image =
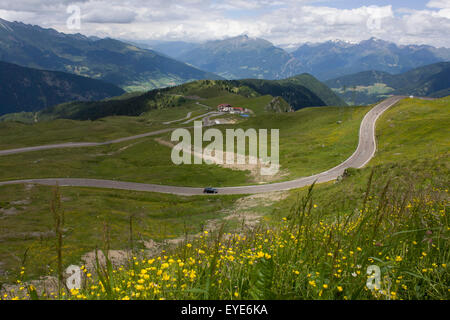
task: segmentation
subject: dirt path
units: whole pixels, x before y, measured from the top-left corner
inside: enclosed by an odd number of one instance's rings
[[[206,161],[210,161],[219,166],[224,168],[241,171],[248,171],[251,177],[251,181],[257,183],[264,183],[274,181],[279,179],[279,178],[288,174],[287,172],[280,170],[278,174],[274,175],[267,176],[261,175],[261,167],[264,167],[261,160],[250,156],[246,156],[245,164],[227,164],[225,160],[230,154],[229,152],[223,152],[222,158],[221,158],[213,153],[211,156],[206,156],[202,154],[193,151],[193,145],[191,148],[191,155],[198,158],[202,158]],[[155,141],[162,145],[173,149],[176,145],[162,138],[154,138]],[[234,159],[237,159],[237,154],[233,152]],[[255,162],[258,164],[250,164]]]

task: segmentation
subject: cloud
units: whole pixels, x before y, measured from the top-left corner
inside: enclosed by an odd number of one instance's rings
[[[107,11],[99,9],[94,9],[89,11],[85,14],[81,16],[81,20],[87,23],[105,24],[109,23],[128,24],[134,22],[138,14],[135,12],[127,8],[114,8],[111,10],[107,10]]]
[[[47,0],[43,1],[33,0],[2,0],[0,3],[0,9],[10,11],[36,12],[44,13],[47,12],[54,12],[59,11],[73,3],[81,4],[89,2],[89,0]]]
[[[430,8],[442,8],[440,9],[446,8],[450,8],[450,0],[434,0],[429,2],[428,2],[426,6]]]
[[[70,4],[79,5],[81,12],[81,30],[74,31],[89,35],[106,36],[138,40],[155,39],[164,40],[206,41],[244,34],[267,39],[279,45],[286,45],[340,39],[354,42],[369,38],[373,36],[387,40],[405,44],[412,43],[420,43],[450,47],[450,0],[430,0],[424,10],[414,10],[410,8],[394,9],[389,5],[362,5],[349,9],[340,9],[324,5],[324,0],[117,0],[46,0],[2,0],[0,4],[0,18],[15,20],[51,27],[63,32],[74,32],[66,27],[67,14],[66,7]]]

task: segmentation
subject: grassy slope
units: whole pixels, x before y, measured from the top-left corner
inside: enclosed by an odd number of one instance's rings
[[[114,230],[112,235],[114,248],[123,248],[127,240],[127,219],[130,214],[137,214],[142,222],[138,224],[137,232],[156,240],[183,234],[183,221],[188,220],[190,226],[198,226],[187,232],[196,233],[203,221],[221,216],[219,212],[222,208],[229,208],[237,197],[221,197],[212,203],[208,200],[197,198],[186,198],[142,193],[75,188],[63,188],[63,197],[67,199],[63,203],[71,230],[65,251],[68,261],[77,261],[82,254],[94,248],[101,240],[102,221],[108,221]],[[167,160],[170,156],[170,149],[161,146],[151,139],[142,139],[112,146],[68,150],[54,150],[4,157],[0,159],[1,174],[6,178],[57,176],[86,176],[149,182],[159,182],[190,185],[195,175],[197,185],[203,186],[212,183],[246,183],[248,178],[240,172],[208,166],[182,167],[168,165]],[[59,120],[28,125],[16,123],[1,123],[2,149],[59,142],[78,141],[100,141],[153,130],[160,127],[160,122],[183,118],[189,110],[200,114],[207,111],[205,107],[193,105],[165,110],[153,110],[141,117],[112,117],[94,121]],[[45,273],[41,258],[50,264],[54,262],[52,255],[54,247],[52,238],[40,240],[26,235],[30,232],[46,232],[51,229],[52,222],[49,210],[51,187],[35,187],[29,190],[21,186],[2,187],[1,207],[7,209],[16,207],[20,214],[3,217],[2,232],[7,238],[0,250],[1,261],[5,263],[2,268],[16,270],[25,251],[29,248],[27,265],[30,277]],[[310,141],[315,145],[317,141],[311,137],[316,133],[326,140],[337,134],[336,141],[355,140],[343,147],[350,155],[356,142],[354,134],[366,109],[350,108],[343,110],[336,108],[314,108],[284,115],[263,115],[263,108],[273,97],[265,96],[248,99],[231,93],[221,97],[203,100],[202,104],[214,106],[223,102],[250,108],[259,116],[245,126],[278,127],[277,123],[289,129],[283,137],[283,141],[293,140],[289,153]],[[131,147],[115,156],[101,156],[102,153],[119,152],[122,147]],[[16,206],[13,202],[31,198],[31,204]],[[339,137],[338,131],[344,128],[348,131],[345,138]],[[335,124],[338,119],[344,120],[342,127]],[[11,139],[11,132],[16,132],[17,139]],[[298,168],[305,169],[305,163]],[[92,229],[100,231],[92,234]],[[347,123],[344,119],[353,119]],[[340,159],[331,159],[334,163]],[[270,121],[275,116],[275,122]],[[317,161],[311,161],[315,166]]]
[[[116,138],[124,137],[156,130],[162,128],[162,125],[150,125],[145,118],[129,117],[111,117],[96,121],[57,120],[49,122],[41,122],[34,124],[26,124],[14,122],[0,122],[0,148],[1,150],[23,147],[68,142],[100,142]],[[184,115],[181,112],[180,118]]]
[[[243,185],[252,183],[252,177],[239,171],[208,165],[188,165],[176,166],[170,161],[171,149],[160,145],[152,137],[122,143],[115,145],[90,148],[59,149],[5,156],[0,158],[0,180],[13,180],[26,178],[63,177],[116,179],[126,181],[202,187],[206,185],[220,186]],[[219,127],[223,129],[232,127],[243,128],[270,128],[280,129],[280,162],[287,175],[283,176],[283,180],[314,174],[333,167],[343,161],[353,153],[357,145],[359,125],[368,108],[341,108],[326,107],[305,109],[295,113],[261,115],[236,125]],[[224,100],[215,99],[202,101],[207,105],[214,105],[222,101],[250,101],[238,96]],[[263,100],[270,101],[270,97],[254,98],[256,102]],[[132,119],[124,118],[125,123],[129,122],[130,127],[135,123]],[[26,136],[35,139],[35,134]],[[170,140],[170,135],[166,133],[165,137]],[[30,128],[43,126],[42,123]],[[47,136],[55,136],[47,131]],[[84,133],[77,130],[78,134]],[[251,103],[245,105],[251,107]]]
[[[64,119],[60,119],[35,123],[25,123],[8,121],[0,122],[0,150],[57,143],[72,142],[100,142],[129,136],[154,131],[165,128],[181,126],[179,123],[173,123],[168,126],[163,124],[163,122],[185,118],[188,112],[192,112],[192,116],[199,115],[209,111],[207,108],[197,105],[193,101],[189,101],[179,107],[151,110],[138,117],[116,116],[108,117],[93,121],[81,121]]]
[[[290,82],[299,84],[307,88],[316,94],[329,106],[345,106],[346,104],[339,96],[323,83],[317,80],[316,78],[309,74],[302,74],[297,76],[279,81],[282,83],[288,83]]]
[[[185,262],[185,268],[169,261],[169,268],[164,270],[170,277],[174,276],[178,289],[182,283],[194,291],[167,290],[149,291],[137,287],[140,269],[148,269],[149,281],[164,283],[156,273],[162,262],[156,262],[152,270],[146,263],[136,266],[136,276],[124,272],[116,276],[119,291],[108,298],[121,298],[125,297],[155,299],[162,297],[182,299],[205,298],[205,283],[212,280],[213,286],[208,289],[208,297],[215,299],[249,298],[254,299],[293,298],[314,299],[346,299],[387,298],[382,294],[373,295],[363,288],[367,280],[363,275],[368,264],[381,265],[383,274],[395,280],[390,293],[391,298],[416,299],[431,299],[448,298],[446,285],[450,276],[443,264],[449,263],[448,242],[443,241],[448,235],[448,208],[442,200],[448,198],[448,144],[449,98],[432,102],[416,100],[407,100],[394,107],[380,118],[377,129],[379,150],[375,158],[365,169],[349,170],[349,175],[338,183],[329,183],[316,186],[311,203],[315,205],[305,219],[309,227],[298,228],[298,219],[291,210],[299,196],[305,196],[305,190],[291,191],[292,195],[272,208],[264,208],[273,231],[265,233],[258,232],[245,234],[245,237],[224,243],[219,255],[218,273],[214,273],[212,279],[208,275],[208,259],[199,249],[211,254],[215,254],[215,245],[201,239],[192,249],[184,248],[168,255],[175,259],[179,258]],[[354,233],[353,222],[348,229],[342,227],[344,218],[356,212],[361,208],[369,174],[375,169],[373,182],[367,204],[367,216],[372,217],[380,203],[380,195],[389,176],[393,181],[387,192],[389,203],[386,210],[388,219],[382,218],[378,238],[382,245],[373,246],[372,240],[363,238],[372,233],[373,221],[368,219],[362,233],[356,233],[357,242],[348,235]],[[98,207],[105,213],[105,204],[116,199],[112,191],[101,191],[104,200],[97,199],[98,193],[81,189],[65,189],[74,200],[90,204],[94,213]],[[2,194],[7,201],[23,199],[22,191],[13,189]],[[121,210],[126,201],[124,197],[113,205],[106,205],[106,210]],[[291,236],[297,229],[302,231],[298,245]],[[399,204],[406,212],[399,218],[394,210]],[[130,281],[133,287],[127,288],[120,286],[120,280]],[[188,270],[186,278],[177,276],[177,272],[184,268]],[[440,228],[442,233],[434,231],[432,236],[426,234],[426,230]],[[291,216],[292,220],[280,224],[280,217]],[[87,298],[95,298],[96,292],[83,292]],[[203,260],[197,264],[188,264],[190,258]],[[395,235],[393,231],[412,230],[416,231]],[[406,150],[410,151],[409,156],[397,157]],[[433,239],[432,246],[423,239]],[[429,148],[431,140],[436,147]],[[402,204],[406,192],[407,202]],[[411,207],[404,207],[408,202],[412,203]],[[197,272],[193,278],[190,270]],[[323,241],[331,241],[324,247]],[[402,261],[393,261],[400,256]],[[244,269],[239,261],[244,263]],[[99,292],[101,297],[107,297]]]
[[[364,199],[370,175],[374,174],[366,207],[371,207],[372,212],[384,203],[389,203],[384,209],[389,219],[383,219],[384,229],[378,241],[386,244],[378,248],[372,245],[372,239],[360,244],[366,257],[374,256],[376,260],[371,262],[382,267],[382,272],[391,276],[397,272],[388,259],[400,254],[405,261],[406,251],[410,251],[409,260],[400,266],[401,280],[396,282],[394,291],[405,299],[438,299],[448,295],[445,286],[450,276],[445,267],[450,261],[448,242],[442,239],[448,239],[448,189],[450,176],[449,155],[450,99],[447,97],[433,102],[414,99],[404,100],[385,113],[379,120],[377,127],[378,150],[374,159],[362,170],[349,169],[346,177],[339,182],[317,185],[313,193],[313,202],[317,207],[314,212],[318,219],[329,221],[342,220],[363,207]],[[281,218],[290,214],[298,201],[307,194],[307,187],[299,190],[293,190],[288,198],[273,206],[271,216],[266,218],[277,225]],[[347,245],[355,252],[356,244],[348,243],[351,239],[343,235],[341,249]],[[395,217],[393,210],[404,210],[410,208],[411,217],[402,211],[403,217]],[[334,299],[344,297],[335,290],[328,297]],[[362,294],[354,288],[352,292],[347,291],[348,297]],[[373,296],[369,295],[364,298],[372,298],[387,299],[384,295]],[[399,236],[395,236],[395,230],[401,233],[406,230],[411,230]],[[315,265],[308,263],[308,270],[315,270]],[[433,246],[424,241],[429,238],[433,240]],[[386,190],[386,200],[382,200],[383,190]],[[430,229],[434,230],[432,235],[425,234]],[[363,271],[367,266],[367,261],[363,261]],[[419,257],[426,251],[428,257]]]
[[[252,118],[240,126],[244,128],[269,128],[280,129],[280,165],[289,171],[289,175],[285,179],[311,175],[331,168],[345,160],[353,153],[357,146],[359,127],[362,119],[370,107],[322,107],[320,108],[305,108],[294,113],[266,115],[256,118]]]
[[[350,171],[341,182],[318,185],[310,198],[305,190],[293,191],[290,198],[278,204],[273,210],[268,228],[245,233],[223,242],[216,247],[215,236],[195,242],[192,248],[185,246],[167,254],[168,258],[150,264],[145,262],[134,267],[134,272],[121,272],[113,278],[119,290],[110,294],[95,290],[82,292],[78,299],[95,299],[98,292],[102,298],[160,299],[339,299],[448,299],[449,264],[448,221],[448,133],[445,129],[449,120],[449,98],[433,102],[410,100],[401,103],[382,116],[377,132],[379,139],[379,152],[367,168]],[[367,266],[375,264],[381,268],[381,290],[372,292],[365,287]],[[367,197],[364,201],[368,177],[374,169],[374,177]],[[176,290],[166,289],[167,278],[177,284]],[[408,157],[396,158],[406,148],[412,153]],[[157,291],[147,286],[150,281],[161,285]],[[437,145],[429,149],[429,138]],[[142,269],[146,270],[147,278],[141,276]],[[211,271],[210,264],[214,265],[217,272]],[[393,140],[402,142],[395,147]],[[302,210],[301,197],[306,205]],[[121,285],[122,280],[132,286]],[[392,182],[385,186],[390,177]],[[178,265],[177,258],[184,266]]]
[[[337,199],[341,199],[344,210],[356,205],[356,199],[360,201],[360,196],[365,190],[369,176],[373,169],[379,179],[377,187],[382,188],[383,184],[390,177],[402,183],[424,179],[431,175],[435,184],[438,180],[441,187],[448,185],[448,158],[450,143],[449,137],[450,117],[450,97],[431,102],[415,99],[404,100],[383,114],[377,123],[377,152],[374,157],[365,168],[358,170],[350,169],[350,176],[338,184],[328,183],[316,186],[316,201],[320,201],[323,206],[331,206]],[[292,191],[293,197],[286,202],[290,206],[297,197],[297,191]],[[414,179],[415,174],[420,178]],[[341,197],[343,193],[347,197]]]
[[[64,249],[65,263],[74,263],[79,261],[82,255],[103,245],[103,232],[104,222],[110,225],[111,246],[115,249],[129,249],[129,219],[133,214],[135,239],[153,239],[157,241],[178,237],[186,233],[193,234],[201,231],[207,220],[221,218],[224,214],[222,210],[230,207],[240,196],[224,196],[215,198],[193,197],[181,197],[159,194],[78,188],[63,188],[61,192],[63,200],[62,204],[65,214],[67,231],[64,240]],[[53,217],[50,211],[50,202],[53,196],[52,188],[40,186],[29,188],[23,185],[2,187],[0,197],[0,208],[10,209],[15,207],[18,211],[12,215],[0,215],[1,222],[0,227],[0,270],[9,270],[11,279],[16,278],[21,266],[22,260],[26,254],[25,264],[29,276],[33,278],[49,272],[46,266],[55,267],[55,242],[53,237],[47,235],[53,228]],[[18,204],[13,202],[27,200],[30,204]],[[0,283],[6,278],[0,273]]]
[[[390,162],[398,163],[428,158],[434,155],[444,155],[446,151],[450,150],[450,117],[449,113],[450,109],[450,97],[446,97],[433,102],[415,99],[410,99],[404,100],[386,113],[382,118],[377,128],[377,135],[379,138],[379,154],[371,163],[372,165]]]

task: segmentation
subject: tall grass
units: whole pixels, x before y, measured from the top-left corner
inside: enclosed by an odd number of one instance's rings
[[[59,190],[59,186],[56,186],[53,191],[53,197],[50,208],[54,219],[54,230],[56,238],[56,243],[57,265],[58,287],[58,293],[61,293],[64,282],[63,265],[62,255],[63,243],[64,222],[65,222],[64,212],[61,206],[61,195]]]
[[[87,279],[85,287],[81,290],[73,290],[64,298],[77,299],[323,299],[343,300],[350,299],[448,299],[450,278],[448,272],[449,252],[448,190],[438,188],[432,184],[415,184],[406,180],[401,184],[398,179],[391,180],[373,173],[368,177],[365,190],[361,192],[358,204],[345,212],[335,206],[320,208],[315,200],[315,186],[311,186],[279,220],[261,225],[254,229],[243,228],[232,234],[223,232],[223,227],[211,233],[205,232],[198,238],[162,252],[160,256],[146,257],[137,250],[126,266],[113,266],[105,252],[106,264],[100,264],[97,256],[96,269],[91,277]],[[380,287],[370,290],[367,286],[369,266],[380,267],[381,275]],[[132,222],[130,218],[130,240],[132,237]]]
[[[242,230],[236,234],[225,234],[220,230],[212,234],[207,233],[191,243],[185,243],[170,252],[150,259],[137,256],[133,257],[131,267],[100,269],[99,277],[90,281],[84,290],[74,292],[71,298],[80,299],[392,299],[449,299],[449,275],[447,267],[449,261],[448,190],[426,189],[416,189],[411,185],[395,186],[388,181],[378,181],[380,192],[371,192],[374,177],[372,172],[365,191],[361,196],[360,207],[346,214],[325,214],[328,210],[316,206],[314,202],[314,186],[310,187],[306,195],[300,198],[289,213],[277,225],[261,226],[252,231]],[[381,287],[371,290],[366,286],[368,268],[373,264],[381,269]]]

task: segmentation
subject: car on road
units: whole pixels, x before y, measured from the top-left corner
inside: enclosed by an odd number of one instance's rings
[[[214,188],[208,187],[209,188],[205,188],[203,191],[203,193],[208,194],[217,194],[218,192],[218,190]]]

